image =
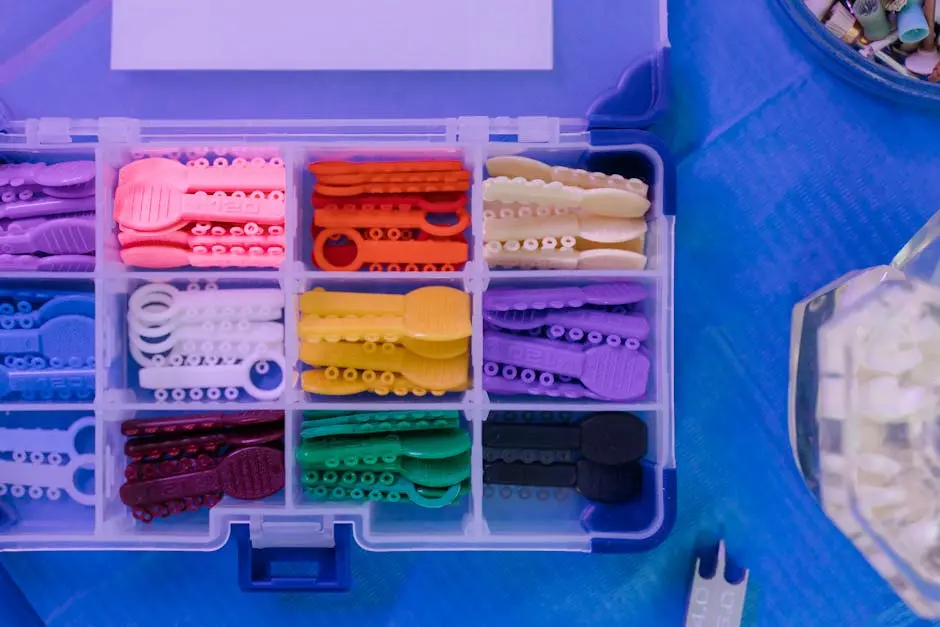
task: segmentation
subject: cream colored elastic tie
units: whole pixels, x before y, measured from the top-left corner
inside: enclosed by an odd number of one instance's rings
[[[528,180],[520,178],[495,177],[483,182],[483,197],[485,202],[519,203],[525,205],[533,205],[578,208],[587,213],[616,218],[641,218],[650,208],[651,204],[649,200],[637,194],[623,190],[606,188],[596,189],[587,189],[566,185],[559,182],[547,182],[540,180]]]
[[[554,181],[566,185],[590,189],[610,188],[628,191],[646,197],[649,191],[648,185],[639,179],[633,178],[628,179],[619,175],[611,175],[560,166],[553,167],[536,160],[519,156],[501,156],[488,159],[486,165],[489,175],[493,177],[522,178],[533,180]]]

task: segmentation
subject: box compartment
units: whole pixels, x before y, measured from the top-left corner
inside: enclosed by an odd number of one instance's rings
[[[72,541],[87,542],[95,531],[96,509],[96,434],[94,413],[85,411],[7,411],[0,414],[0,503],[0,547],[13,547],[21,543],[56,543]],[[16,482],[15,478],[29,481],[29,466],[35,466],[37,485]],[[51,472],[57,467],[63,472]]]
[[[284,325],[284,311],[291,311],[287,292],[283,288],[284,280],[256,278],[252,273],[218,273],[189,275],[189,279],[168,280],[165,274],[149,279],[152,275],[125,275],[102,282],[105,295],[103,299],[106,334],[104,340],[104,392],[112,403],[154,404],[172,408],[196,405],[211,407],[237,403],[271,403],[280,400],[292,386],[291,362],[286,356],[286,342],[279,355],[278,341],[270,341],[271,347],[256,349],[278,358],[250,363],[238,356],[256,354],[253,342],[241,337],[235,324],[230,330],[219,329],[217,339],[204,351],[205,340],[199,340],[198,329],[205,321],[197,316],[189,320],[197,336],[186,342],[180,341],[167,348],[170,334],[182,326],[183,314],[176,314],[174,309],[187,293],[202,293],[211,304],[209,292],[217,290],[221,297],[228,290],[265,289],[277,293],[274,303],[282,309],[274,323]],[[189,387],[143,388],[140,383],[140,370],[175,363],[173,352],[186,353],[185,364],[209,368],[226,368],[226,360],[237,359],[238,378],[229,386]],[[149,316],[164,316],[167,320],[151,325],[149,317],[138,323],[128,318],[129,305]],[[246,375],[258,390],[251,393],[241,384]],[[244,302],[246,308],[261,307],[263,303]],[[132,296],[139,291],[142,296],[135,302]],[[197,354],[189,353],[189,344]]]
[[[43,164],[51,165],[79,162],[90,162],[96,179],[73,187],[59,188],[43,187],[51,182],[41,178],[36,184],[25,180],[14,182],[0,181],[0,228],[11,231],[10,239],[18,239],[13,230],[26,223],[26,232],[36,238],[35,234],[43,217],[56,217],[73,222],[68,230],[46,227],[40,240],[34,239],[26,243],[7,243],[0,237],[0,272],[24,278],[50,276],[74,277],[90,276],[96,267],[96,252],[103,245],[97,231],[95,211],[102,188],[97,178],[100,167],[94,145],[75,145],[43,148],[0,150],[0,173],[4,164]],[[20,214],[9,213],[11,205],[23,202],[47,201],[60,204],[67,213],[23,215],[19,207]],[[32,244],[30,252],[24,252],[26,244]],[[75,220],[83,220],[81,226]]]

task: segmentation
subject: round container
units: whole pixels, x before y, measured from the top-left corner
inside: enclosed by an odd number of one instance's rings
[[[905,76],[879,62],[866,58],[852,45],[848,44],[828,30],[825,26],[807,6],[804,0],[777,0],[785,25],[794,30],[799,38],[808,41],[809,45],[826,64],[836,74],[859,87],[874,94],[907,104],[934,105],[940,106],[940,83],[931,83],[923,78]]]
[[[801,473],[829,518],[894,589],[921,616],[940,619],[940,451],[940,211],[908,243],[890,265],[848,274],[795,306],[791,336],[790,417],[791,444]]]

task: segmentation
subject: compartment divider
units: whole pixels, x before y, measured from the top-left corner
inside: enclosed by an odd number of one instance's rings
[[[635,403],[623,402],[622,403],[605,401],[577,401],[541,402],[535,400],[531,402],[491,401],[487,406],[488,411],[522,411],[585,412],[608,411],[633,412],[645,412],[650,411],[661,412],[666,410],[666,405],[659,402],[639,402]],[[532,396],[533,400],[539,398]]]
[[[94,280],[95,337],[94,353],[95,361],[95,395],[93,401],[95,408],[105,403],[105,383],[107,376],[108,365],[106,361],[106,344],[107,334],[105,318],[106,310],[105,304],[106,300],[106,279],[98,278]]]
[[[95,150],[95,165],[96,169],[95,190],[95,268],[93,272],[94,280],[95,318],[95,396],[93,401],[96,408],[107,402],[105,398],[105,383],[107,379],[108,364],[106,360],[106,301],[107,295],[106,282],[111,280],[111,269],[108,264],[106,247],[110,244],[113,208],[112,185],[116,176],[116,170],[109,167],[108,160],[114,149],[107,141],[103,140]],[[103,419],[96,412],[96,454],[98,463],[103,460]],[[96,530],[103,521],[103,511],[97,511],[96,516]],[[103,486],[96,477],[96,486]],[[97,449],[99,442],[102,447]],[[103,505],[99,499],[98,504]]]
[[[465,414],[470,422],[472,431],[471,436],[472,443],[471,456],[471,495],[470,522],[466,530],[469,537],[481,537],[488,534],[483,508],[483,453],[482,428],[486,410],[479,408],[471,408]]]
[[[486,265],[483,254],[484,247],[483,226],[483,212],[484,208],[483,191],[484,169],[486,156],[485,146],[479,146],[467,150],[471,168],[472,177],[472,183],[470,199],[471,225],[471,230],[473,241],[473,247],[471,255],[471,266],[476,272],[479,277],[485,269]]]
[[[96,261],[94,273],[96,277],[101,278],[112,275],[116,269],[111,267],[109,256],[110,248],[115,245],[113,239],[113,195],[117,180],[117,166],[112,167],[110,160],[116,149],[115,145],[102,140],[95,152],[96,170],[96,230],[95,255]]]
[[[393,406],[380,398],[379,400],[350,402],[336,401],[301,401],[288,407],[301,411],[321,410],[326,411],[342,411],[352,413],[398,411],[402,408],[397,405]],[[465,401],[436,402],[431,401],[408,402],[407,409],[415,411],[466,411],[470,405]]]
[[[650,269],[646,270],[577,270],[566,274],[564,270],[489,270],[489,276],[500,280],[519,279],[562,279],[574,282],[581,280],[606,279],[612,281],[647,280],[657,280],[664,277],[664,271],[660,269]]]
[[[283,374],[286,384],[282,399],[287,406],[292,406],[302,400],[303,395],[299,385],[300,376],[298,324],[299,316],[299,296],[303,291],[303,281],[295,276],[289,269],[287,274],[281,281],[281,286],[284,296],[284,352],[286,368]]]
[[[479,288],[481,282],[475,281],[471,292],[472,296],[471,326],[472,330],[471,347],[472,387],[465,396],[471,407],[483,408],[488,398],[483,386],[483,318],[482,300],[483,290]]]
[[[472,184],[470,202],[473,249],[471,261],[467,266],[468,274],[466,279],[468,291],[471,295],[472,302],[471,321],[472,334],[471,343],[471,357],[473,386],[466,397],[474,407],[482,408],[487,397],[483,387],[483,336],[482,297],[487,285],[487,268],[483,256],[483,173],[485,162],[485,147],[481,145],[468,151],[472,169]]]
[[[118,491],[124,482],[123,475],[128,461],[124,454],[123,445],[125,439],[120,432],[120,426],[123,420],[133,417],[134,413],[124,409],[120,404],[105,410],[96,411],[96,534],[105,536],[105,541],[113,541],[116,537],[123,540],[134,535],[134,531],[128,531],[135,525],[130,509],[121,504]]]
[[[409,282],[426,282],[431,285],[439,283],[453,282],[463,277],[466,284],[471,276],[470,270],[464,270],[462,274],[454,272],[426,272],[410,273],[381,271],[371,272],[327,272],[316,270],[308,270],[303,272],[301,276],[306,281],[316,283],[341,283],[349,281],[369,281],[392,282],[400,281]]]
[[[122,401],[108,405],[107,410],[112,411],[117,410],[135,413],[147,411],[174,412],[178,413],[197,412],[203,412],[210,413],[214,411],[231,412],[246,411],[285,410],[297,407],[283,400],[269,402],[256,402],[252,401],[217,404],[211,405],[199,402],[184,402],[178,403],[174,402],[160,403],[141,401]],[[75,409],[81,405],[71,405],[61,408],[68,409]],[[40,409],[45,409],[45,405]]]
[[[109,208],[111,191],[104,179],[110,177],[104,163],[107,156],[107,144],[100,144],[95,151],[95,210],[95,265],[94,274],[98,277],[104,267],[105,259],[105,242],[110,232],[111,214]]]
[[[156,282],[189,281],[196,281],[200,282],[229,280],[276,281],[285,275],[278,270],[224,270],[210,271],[186,270],[155,272],[136,270],[107,270],[108,278],[114,279],[137,280],[150,283]]]
[[[296,472],[295,451],[299,441],[301,425],[303,420],[302,411],[287,409],[285,413],[284,435],[285,493],[285,501],[284,510],[294,511],[302,500],[302,496],[296,482]]]
[[[302,257],[303,248],[300,244],[305,235],[301,230],[301,222],[300,218],[305,208],[305,203],[309,204],[310,200],[303,198],[303,183],[306,161],[302,150],[292,146],[282,146],[280,151],[285,167],[286,178],[285,191],[285,261],[281,266],[280,271],[291,278],[302,272],[304,265]]]
[[[86,411],[90,414],[95,411],[97,404],[92,402],[76,403],[60,402],[62,403],[45,403],[36,401],[34,402],[21,402],[0,403],[0,413],[9,412],[26,411],[39,413],[57,411]]]
[[[104,517],[106,505],[105,486],[105,475],[106,459],[105,452],[107,435],[105,413],[101,411],[95,411],[95,443],[94,447],[95,463],[94,473],[95,477],[95,514],[94,531],[95,535],[102,535],[104,531]]]
[[[282,400],[285,404],[284,445],[285,479],[285,510],[294,511],[303,499],[296,485],[295,447],[298,443],[303,413],[295,406],[303,397],[299,384],[300,371],[299,356],[299,339],[297,328],[299,317],[299,295],[304,291],[303,278],[304,263],[301,257],[303,253],[302,239],[304,235],[301,228],[306,199],[303,193],[306,162],[304,149],[294,146],[282,146],[281,153],[285,166],[286,179],[285,200],[285,261],[279,269],[283,276],[280,284],[284,294],[284,338],[285,360],[288,370],[282,373],[287,383]]]
[[[659,449],[656,453],[656,462],[670,468],[675,466],[675,427],[674,380],[675,376],[673,348],[674,344],[673,287],[672,282],[664,278],[657,281],[659,293],[659,306],[657,312],[656,328],[659,335],[656,364],[659,390],[656,395],[660,405],[656,412],[660,418],[656,427],[661,430],[658,439]],[[666,264],[668,271],[672,272],[672,250],[669,249]]]

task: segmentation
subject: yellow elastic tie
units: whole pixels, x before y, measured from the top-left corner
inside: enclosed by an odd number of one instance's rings
[[[399,396],[404,396],[410,394],[421,397],[429,394],[433,396],[441,396],[448,392],[466,390],[469,386],[469,380],[466,384],[450,389],[428,389],[416,386],[405,378],[385,373],[381,376],[376,378],[370,377],[368,382],[360,373],[347,371],[340,373],[338,368],[328,368],[319,370],[311,370],[303,373],[301,379],[304,391],[315,394],[330,396],[347,396],[367,392],[371,392],[381,396],[392,394]]]
[[[358,344],[341,342],[337,343],[303,343],[300,352],[300,359],[311,366],[323,367],[332,366],[340,368],[364,370],[363,378],[367,379],[374,375],[377,371],[400,374],[417,386],[428,389],[450,389],[466,385],[468,378],[468,363],[464,355],[448,359],[429,359],[392,344],[384,344],[380,347],[373,343]]]
[[[405,295],[382,295],[327,291],[319,288],[302,295],[300,299],[301,311],[304,315],[299,326],[299,336],[308,341],[323,339],[330,341],[353,338],[369,341],[396,341],[403,337],[438,342],[447,342],[469,337],[471,333],[469,295],[451,287],[434,286],[419,288]]]

